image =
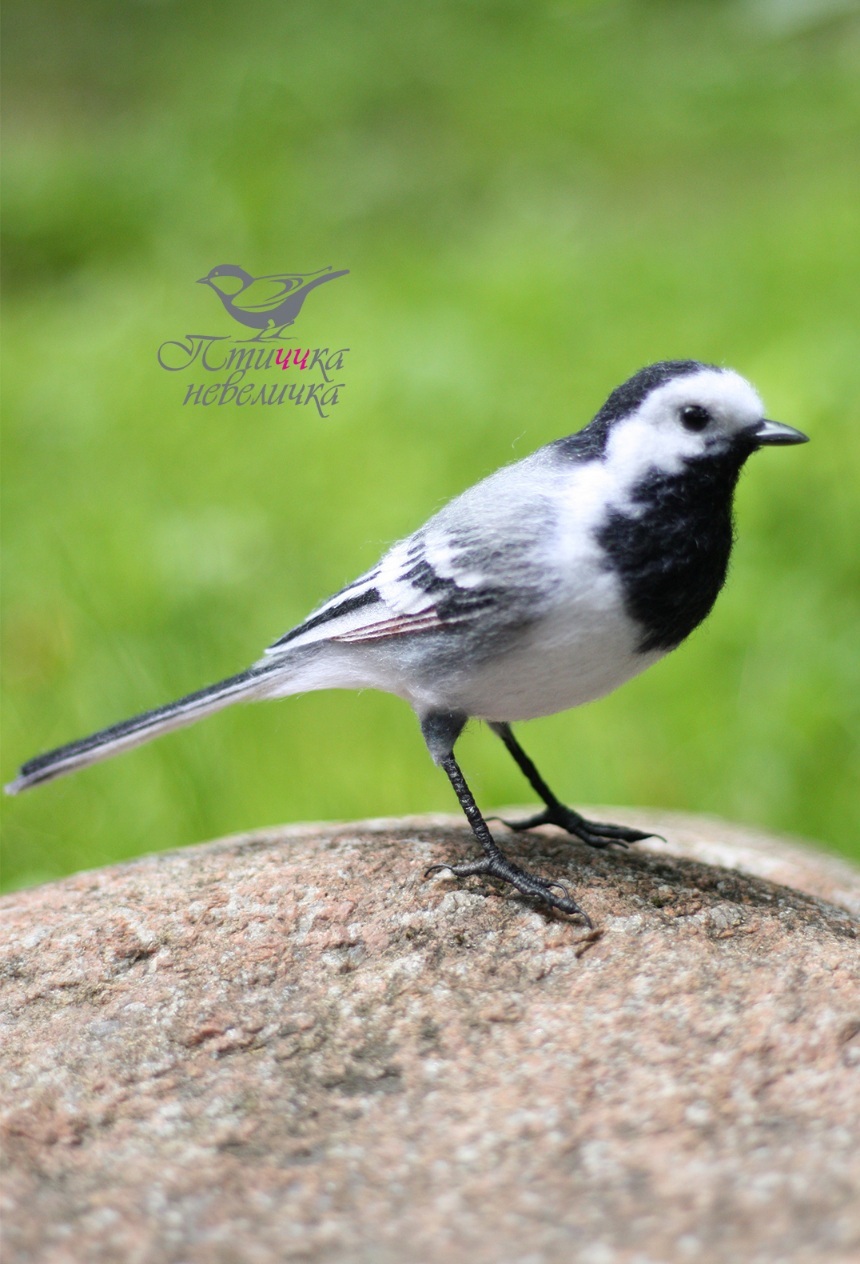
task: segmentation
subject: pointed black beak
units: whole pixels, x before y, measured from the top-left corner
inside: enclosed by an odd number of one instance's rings
[[[750,435],[757,447],[766,446],[782,446],[798,444],[808,442],[808,436],[798,430],[787,425],[770,420],[763,419],[750,429]]]
[[[198,279],[196,283],[202,284],[209,283],[210,277],[208,276]]]

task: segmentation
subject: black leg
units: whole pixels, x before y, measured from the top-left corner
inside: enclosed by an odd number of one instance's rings
[[[491,723],[490,727],[499,736],[532,787],[546,805],[543,811],[523,821],[502,823],[514,830],[526,830],[542,824],[555,824],[581,840],[597,848],[604,848],[615,842],[623,846],[643,840],[654,835],[633,828],[589,821],[559,801],[542,778],[534,764],[516,740],[509,725],[505,723]]]
[[[429,867],[427,874],[446,868],[458,877],[482,874],[508,882],[521,892],[563,912],[579,914],[590,928],[592,922],[560,882],[543,879],[513,864],[495,843],[452,752],[436,759],[448,776],[471,828],[485,854],[481,860],[455,865],[440,864]]]

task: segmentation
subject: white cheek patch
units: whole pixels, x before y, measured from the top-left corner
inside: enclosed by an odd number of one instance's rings
[[[630,489],[655,469],[668,474],[677,473],[682,469],[685,459],[696,456],[704,450],[700,435],[683,430],[675,416],[657,422],[640,414],[619,423],[613,428],[607,448],[607,460],[615,473],[619,486]]]

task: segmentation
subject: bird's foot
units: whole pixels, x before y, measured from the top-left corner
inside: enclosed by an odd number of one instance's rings
[[[545,807],[542,811],[523,821],[509,821],[499,818],[505,826],[515,831],[528,830],[544,824],[556,825],[575,837],[596,848],[603,849],[614,843],[622,846],[659,836],[630,827],[589,821],[562,803],[554,803]]]
[[[589,928],[593,927],[590,918],[571,896],[566,886],[560,882],[542,878],[515,865],[501,854],[455,865],[437,863],[426,870],[425,877],[442,870],[447,870],[459,878],[481,874],[507,882],[523,894],[536,899],[548,906],[570,914],[577,914],[582,917]]]

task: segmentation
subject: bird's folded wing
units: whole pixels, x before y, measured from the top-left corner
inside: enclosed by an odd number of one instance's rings
[[[310,616],[267,649],[266,655],[278,655],[299,646],[321,641],[352,643],[386,639],[446,629],[484,616],[493,608],[504,610],[507,593],[479,571],[458,569],[454,558],[431,548],[422,536],[417,535],[394,546],[376,567],[339,592]]]
[[[255,279],[240,293],[234,301],[242,310],[263,312],[277,308],[287,296],[301,286],[303,278],[299,275],[274,277],[263,277]]]

